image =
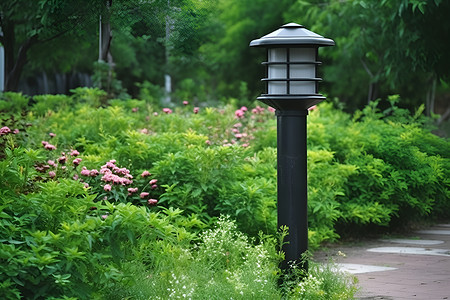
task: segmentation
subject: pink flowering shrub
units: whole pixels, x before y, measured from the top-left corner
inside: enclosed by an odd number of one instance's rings
[[[11,131],[9,127],[5,126],[1,128],[0,129],[0,135],[6,135],[10,133],[11,133]]]
[[[59,180],[64,178],[68,178],[83,183],[84,187],[89,190],[92,194],[96,194],[97,201],[107,200],[111,202],[131,202],[135,204],[148,205],[148,200],[159,196],[158,180],[150,177],[152,174],[146,170],[142,171],[140,175],[134,178],[129,169],[123,167],[119,167],[116,160],[109,160],[98,169],[89,169],[85,166],[79,167],[83,160],[79,155],[81,153],[74,148],[67,152],[62,152],[59,156],[52,152],[48,152],[50,158],[44,163],[37,162],[34,167],[36,171],[40,173],[42,177],[46,177],[50,180]],[[42,144],[48,148],[49,142],[42,141]],[[51,150],[58,150],[54,145]],[[153,206],[156,202],[151,201]]]
[[[158,179],[151,179],[149,182],[146,178],[152,175],[146,170],[141,173],[141,175],[134,178],[129,169],[123,167],[119,167],[116,160],[110,160],[100,167],[100,170],[94,169],[89,170],[84,166],[82,167],[79,180],[89,185],[92,190],[99,193],[96,199],[100,199],[117,202],[131,202],[135,204],[147,204],[151,196],[157,196],[158,194],[156,183]]]

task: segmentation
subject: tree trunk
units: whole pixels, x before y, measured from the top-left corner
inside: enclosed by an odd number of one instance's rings
[[[169,43],[168,45],[170,38],[170,31],[172,23],[172,21],[169,15],[169,13],[167,13],[165,21],[166,23],[165,42],[166,40],[165,48],[166,70],[166,74],[164,75],[165,81],[165,104],[167,104],[171,103],[171,99],[172,85],[171,76],[169,73],[169,64],[170,52]],[[167,1],[168,6],[168,10],[170,10],[170,0]]]
[[[107,62],[109,67],[108,72],[108,76],[106,82],[106,87],[99,86],[100,88],[104,88],[107,92],[109,94],[111,90],[111,85],[113,73],[114,65],[111,49],[112,34],[110,22],[109,10],[112,4],[112,0],[108,0],[110,1],[106,1],[107,12],[105,16],[100,16],[99,33],[99,61]],[[102,80],[100,80],[100,86],[101,84]]]
[[[431,84],[430,88],[427,93],[426,100],[426,115],[430,117],[433,112],[434,114],[435,98],[436,85],[437,83],[436,76],[433,75],[431,79]]]
[[[30,48],[37,42],[37,36],[35,35],[25,41],[20,47],[15,62],[14,61],[14,54],[13,47],[5,47],[5,67],[6,71],[5,78],[5,91],[17,91],[18,86],[21,74],[25,65],[27,61],[27,53]]]

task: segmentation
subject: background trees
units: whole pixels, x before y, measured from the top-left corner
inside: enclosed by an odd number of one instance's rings
[[[6,54],[7,91],[17,89],[19,80],[45,73],[83,72],[93,75],[94,62],[98,60],[99,17],[103,16],[103,28],[108,25],[112,33],[109,48],[112,59],[106,73],[116,75],[118,88],[123,87],[132,96],[152,95],[156,98],[163,97],[164,75],[171,75],[174,101],[183,98],[194,98],[200,101],[230,97],[241,99],[252,99],[263,90],[259,80],[263,75],[263,69],[259,64],[264,58],[265,53],[248,48],[248,43],[288,22],[297,22],[336,41],[338,46],[321,50],[321,58],[326,62],[321,70],[326,81],[320,86],[322,91],[345,102],[349,110],[360,108],[369,101],[392,94],[402,95],[400,105],[414,108],[425,102],[428,113],[437,112],[445,115],[450,71],[449,44],[445,42],[450,36],[450,22],[445,14],[450,10],[450,2],[439,0],[350,0],[346,1],[328,0],[279,1],[263,0],[250,1],[218,0],[92,1],[53,1],[49,0],[31,1],[15,0],[0,4],[2,35],[0,39]],[[111,93],[111,97],[117,97],[119,93]]]
[[[331,82],[329,90],[353,107],[360,107],[366,102],[391,93],[399,93],[409,99],[412,106],[428,101],[428,108],[432,108],[434,90],[439,80],[449,81],[450,60],[446,54],[449,50],[449,44],[444,42],[445,37],[450,37],[450,22],[446,20],[450,5],[449,1],[419,0],[391,0],[377,1],[373,0],[355,1],[316,1],[300,1],[292,5],[285,17],[311,24],[312,29],[334,38],[338,46],[331,50],[324,51],[324,57],[333,61],[325,65],[326,80]]]

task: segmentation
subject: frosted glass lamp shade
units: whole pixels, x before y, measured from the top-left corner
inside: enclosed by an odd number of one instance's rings
[[[286,62],[288,57],[286,56],[287,52],[286,48],[275,48],[268,50],[268,79],[282,79],[286,78],[287,71],[287,66]],[[287,86],[285,81],[268,81],[268,94],[287,94]]]
[[[309,30],[300,24],[292,23],[288,23],[276,30],[258,39],[252,40],[249,47],[261,47],[267,49],[268,58],[266,62],[261,63],[266,66],[266,77],[261,79],[266,85],[264,93],[260,95],[257,99],[279,111],[302,111],[324,100],[324,96],[318,93],[318,83],[322,79],[317,77],[317,66],[321,64],[318,60],[318,51],[319,47],[334,46],[335,42]]]
[[[267,94],[272,95],[308,95],[316,93],[316,63],[317,48],[311,48],[302,47],[296,48],[288,48],[272,48],[268,49],[267,76]]]

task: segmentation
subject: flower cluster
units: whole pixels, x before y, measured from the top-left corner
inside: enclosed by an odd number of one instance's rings
[[[83,166],[81,171],[80,174],[87,177],[95,177],[99,175],[99,171],[95,169],[90,170],[88,169],[84,166]]]
[[[151,193],[145,190],[148,186],[150,191],[158,188],[157,179],[148,179],[152,174],[148,171],[143,171],[140,177],[136,178],[137,183],[132,179],[134,179],[127,168],[118,168],[116,160],[109,160],[99,170],[95,169],[90,170],[83,166],[80,174],[89,182],[85,182],[85,186],[89,188],[89,183],[93,187],[97,185],[99,179],[103,184],[103,195],[105,200],[111,197],[116,201],[120,199],[127,201],[134,201],[127,197],[139,196],[139,202],[144,202],[149,205],[157,205],[158,200],[151,198]],[[139,188],[130,186],[133,184],[142,184],[143,179],[146,183],[139,194]],[[110,192],[114,192],[111,194],[107,194]]]
[[[116,161],[117,160],[111,160],[102,166],[100,170],[100,174],[103,174],[101,180],[105,182],[105,183],[126,186],[124,185],[129,185],[133,183],[132,178],[133,180],[133,176],[129,173],[131,172],[126,168],[120,168],[115,165]]]
[[[262,107],[258,106],[257,107],[252,109],[252,114],[255,115],[260,115],[265,113],[266,109]],[[268,107],[267,109],[268,111],[273,113],[274,111],[275,113],[275,109],[271,107]],[[253,115],[252,117],[254,117]]]
[[[48,170],[48,176],[53,179],[53,178],[57,177],[58,172],[62,172],[64,173],[68,171],[67,167],[71,161],[73,166],[72,170],[75,170],[82,160],[81,158],[75,158],[80,154],[76,149],[71,149],[69,153],[61,152],[61,155],[54,160],[50,159],[45,163],[38,163],[34,166],[37,171],[41,173],[46,173]],[[45,149],[50,150],[57,150],[56,146],[53,145],[45,141],[41,142]],[[51,138],[55,136],[54,133],[50,133]],[[74,174],[74,178],[78,179],[78,175]]]
[[[53,145],[46,141],[43,141],[41,142],[45,149],[48,150],[56,150],[56,146]]]
[[[5,135],[12,133],[13,134],[17,134],[19,133],[19,129],[14,129],[12,132],[11,129],[9,127],[5,126],[1,128],[0,129],[0,136]]]
[[[244,106],[241,107],[241,108],[235,111],[235,117],[238,119],[243,118],[245,114],[248,110],[248,108]]]

